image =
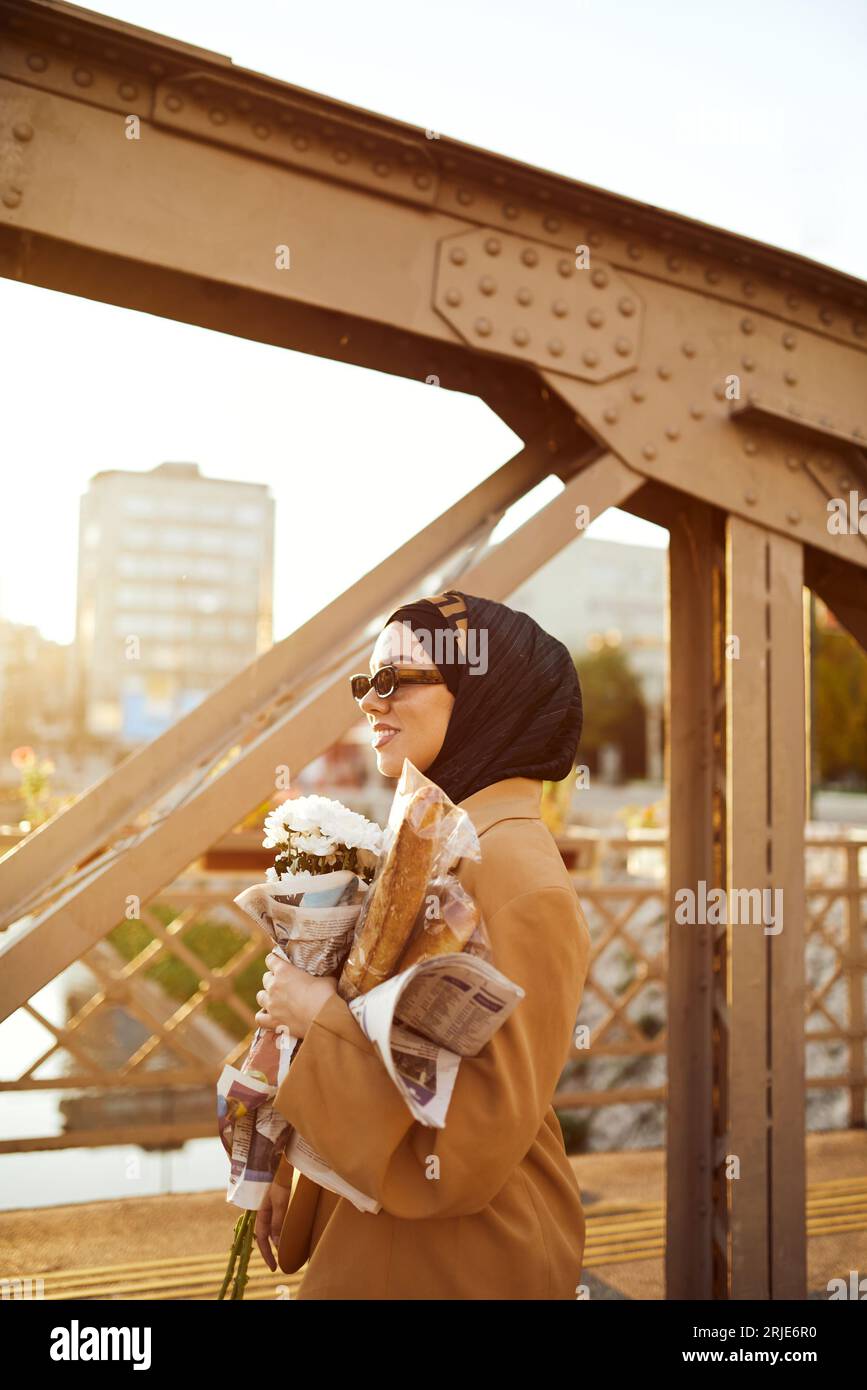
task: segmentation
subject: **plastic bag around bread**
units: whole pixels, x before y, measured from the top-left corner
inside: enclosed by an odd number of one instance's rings
[[[399,973],[424,960],[452,952],[464,952],[491,959],[489,938],[477,904],[453,874],[449,873],[442,879],[431,882],[408,945],[400,959],[395,973]]]
[[[451,867],[461,858],[481,858],[477,833],[467,812],[453,804],[443,791],[405,760],[393,801],[377,872],[368,890],[357,925],[354,940],[338,982],[338,994],[348,1001],[370,990],[394,973],[416,925],[431,883],[444,878]]]

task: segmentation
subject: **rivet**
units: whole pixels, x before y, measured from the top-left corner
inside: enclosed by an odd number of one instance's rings
[[[615,350],[618,355],[623,356],[629,355],[632,349],[632,346],[629,340],[623,337],[618,337],[615,342]]]
[[[543,225],[546,230],[552,233],[555,233],[560,230],[561,223],[558,218],[550,215],[545,217]]]
[[[592,230],[588,235],[587,240],[588,244],[592,247],[597,247],[597,248],[603,244],[603,239],[600,233]]]
[[[385,177],[389,175],[390,171],[390,165],[384,161],[378,161],[373,164],[374,172],[380,177]]]
[[[503,208],[503,213],[506,218],[510,220],[515,220],[519,214],[518,209],[513,205],[506,204]]]
[[[430,175],[420,172],[415,174],[413,181],[416,187],[422,190],[429,188],[431,183]]]
[[[591,308],[586,315],[586,319],[589,325],[596,328],[601,327],[604,323],[604,314],[597,308]]]
[[[749,281],[745,281],[742,286],[742,291],[746,297],[754,297],[756,292],[754,284]]]
[[[301,134],[297,134],[292,137],[291,142],[294,148],[300,151],[304,151],[308,149],[310,143],[308,138]],[[225,120],[225,115],[223,115],[221,120]]]
[[[744,500],[751,505],[755,504],[757,500],[757,494],[755,490],[749,489],[744,494]]]
[[[697,351],[695,344],[691,340],[687,340],[682,345],[682,351],[685,356],[689,358],[694,357]]]
[[[455,288],[451,288],[446,292],[445,297],[447,304],[453,307],[456,307],[460,305],[462,301],[462,296],[459,290]]]
[[[851,480],[847,477],[841,477],[839,480],[839,486],[841,490],[849,490],[851,486]]]
[[[793,525],[798,524],[801,518],[800,512],[794,508],[790,508],[787,512],[787,520]]]
[[[645,459],[651,460],[656,457],[657,449],[651,444],[646,444],[643,446],[642,453]]]
[[[154,76],[158,78],[165,76],[166,70],[165,66],[161,62],[155,61],[148,65],[148,71]]]
[[[264,140],[270,137],[270,128],[266,123],[258,122],[253,127],[253,131],[257,138]],[[348,151],[340,149],[335,152],[335,157],[339,162],[344,163],[348,162],[350,156]]]
[[[746,440],[743,446],[744,452],[748,455],[754,455],[757,451],[757,446],[754,440]]]
[[[212,108],[209,113],[210,119],[214,124],[221,125],[227,122],[227,115],[225,111],[220,108]],[[293,143],[298,144],[297,138]]]
[[[819,315],[820,319],[824,324],[829,325],[833,324],[833,315],[828,308],[822,308]]]
[[[483,295],[491,295],[495,292],[497,287],[494,279],[489,276],[483,276],[479,282],[479,289]]]
[[[499,239],[495,237],[490,237],[485,240],[484,247],[486,253],[492,256],[498,255],[501,250],[501,243]]]
[[[589,367],[595,367],[598,363],[599,360],[598,355],[595,351],[587,349],[582,354],[582,361]]]
[[[681,270],[682,263],[677,257],[669,256],[666,261],[667,268],[673,272],[677,272]]]
[[[564,346],[561,339],[550,339],[547,345],[548,352],[553,356],[559,356],[563,354]]]
[[[521,260],[527,267],[533,267],[538,264],[539,256],[537,251],[533,247],[528,247],[523,250],[521,254]]]
[[[570,260],[563,258],[558,263],[558,273],[565,278],[571,276],[575,268],[574,263]]]
[[[166,96],[165,104],[168,109],[175,112],[182,109],[183,103],[180,97],[176,94],[171,93]]]
[[[674,425],[669,425],[665,430],[666,437],[672,440],[677,440],[680,435],[680,431],[678,427]]]
[[[671,376],[671,370],[667,365],[661,364],[657,369],[657,374],[661,380],[668,380]]]
[[[5,189],[2,195],[2,201],[5,206],[11,209],[19,206],[22,196],[20,189],[10,187]]]
[[[595,287],[604,288],[608,285],[609,279],[607,272],[601,268],[596,268],[591,273],[591,282]]]
[[[788,350],[793,350],[796,346],[797,341],[794,334],[790,333],[784,333],[782,340],[783,346]]]
[[[741,360],[741,364],[746,371],[754,371],[756,364],[755,359],[749,356],[744,356]]]
[[[569,311],[569,307],[565,301],[561,300],[556,300],[552,303],[551,310],[554,316],[561,318],[567,316]]]
[[[698,421],[704,417],[704,410],[699,404],[694,404],[690,406],[690,416]]]
[[[533,303],[533,296],[531,291],[526,287],[520,287],[516,292],[516,299],[518,303],[526,307]]]
[[[797,385],[798,379],[797,374],[790,370],[789,370],[784,373],[784,380],[787,385],[792,386]]]
[[[465,264],[467,258],[465,248],[457,246],[451,249],[449,253],[449,258],[452,264],[459,265]]]
[[[471,192],[469,190],[461,189],[457,191],[457,201],[463,205],[468,205],[472,203],[473,199]]]
[[[529,334],[527,330],[522,328],[518,328],[513,331],[512,338],[514,343],[519,346],[525,346],[529,341]]]
[[[867,331],[867,323],[860,321],[853,322],[853,331],[856,336],[863,337]]]
[[[252,104],[249,98],[241,97],[236,100],[235,105],[237,111],[242,114],[249,114],[252,108]],[[324,135],[328,135],[328,129],[326,126],[323,130]]]
[[[631,389],[630,393],[633,401],[640,403],[644,401],[646,397],[646,393],[643,387],[636,384]]]
[[[28,142],[33,136],[33,127],[27,122],[16,122],[13,127],[12,132],[14,137],[21,142]]]
[[[789,293],[786,300],[788,306],[792,309],[797,310],[800,306],[800,301],[797,295],[793,293]]]
[[[44,71],[47,66],[47,59],[41,54],[36,53],[28,55],[27,59],[27,63],[31,70],[38,72]]]
[[[755,324],[753,320],[748,317],[744,317],[741,321],[740,327],[742,332],[747,335],[752,334],[755,330]]]
[[[336,162],[343,164],[348,163],[351,157],[349,151],[341,147],[334,150],[334,158]],[[267,135],[267,130],[265,132]]]
[[[627,249],[627,252],[631,259],[636,260],[640,259],[643,253],[642,248],[636,244],[630,244]]]
[[[73,71],[73,81],[78,85],[85,88],[91,86],[93,82],[93,75],[91,71],[83,68],[78,68]]]
[[[635,306],[634,301],[625,296],[618,301],[618,309],[621,314],[626,317],[632,316],[635,311]]]
[[[118,94],[126,100],[132,100],[136,98],[138,94],[138,87],[134,84],[126,81],[119,84],[118,89]]]
[[[714,269],[709,269],[706,273],[706,278],[709,283],[714,284],[718,284],[721,278],[720,272]]]
[[[489,336],[492,331],[492,325],[489,319],[483,317],[477,319],[474,325],[476,333],[480,336]]]
[[[607,407],[603,412],[603,418],[607,424],[613,424],[617,422],[619,417],[618,412],[614,407]]]
[[[787,456],[785,461],[788,468],[792,471],[797,471],[800,467],[800,460],[793,456]]]

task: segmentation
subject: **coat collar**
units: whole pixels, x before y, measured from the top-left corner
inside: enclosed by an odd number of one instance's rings
[[[478,834],[482,834],[495,823],[509,819],[540,819],[542,782],[532,778],[513,777],[489,785],[472,794],[459,804],[468,812]]]

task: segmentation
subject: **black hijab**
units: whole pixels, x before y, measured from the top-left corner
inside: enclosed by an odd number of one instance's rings
[[[408,621],[442,674],[455,699],[443,746],[425,773],[456,803],[488,785],[512,776],[558,781],[567,776],[574,764],[583,724],[582,694],[577,673],[568,649],[527,615],[496,602],[454,590],[402,606],[386,622]]]

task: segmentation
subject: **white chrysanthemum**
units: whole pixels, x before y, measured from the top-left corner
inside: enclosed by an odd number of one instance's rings
[[[382,831],[379,826],[335,800],[316,795],[286,800],[265,818],[263,848],[277,848],[285,846],[289,841],[302,852],[321,854],[334,852],[337,847],[364,849],[378,855],[382,848]],[[298,835],[317,837],[331,843],[328,850],[301,846]]]
[[[310,854],[320,857],[333,856],[337,849],[336,842],[324,836],[314,833],[303,834],[299,833],[290,833],[289,840],[289,845],[296,853],[305,854]]]

